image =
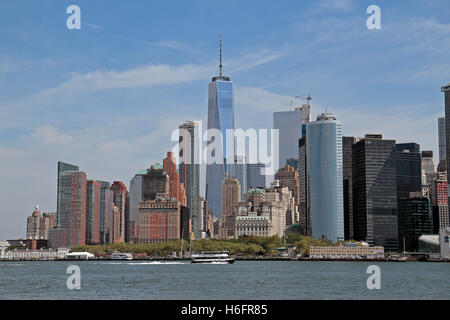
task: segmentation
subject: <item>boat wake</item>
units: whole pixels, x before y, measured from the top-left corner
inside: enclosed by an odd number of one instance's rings
[[[161,261],[141,262],[132,262],[126,261],[128,262],[123,261],[125,262],[105,262],[101,264],[114,265],[168,265],[185,264],[189,264],[189,262],[183,262],[165,261]]]

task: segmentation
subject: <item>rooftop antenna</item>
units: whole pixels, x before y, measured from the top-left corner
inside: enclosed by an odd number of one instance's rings
[[[220,32],[220,58],[219,71],[219,75],[221,79],[222,77],[222,35]]]

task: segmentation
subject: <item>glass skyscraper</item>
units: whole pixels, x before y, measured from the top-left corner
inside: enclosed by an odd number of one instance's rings
[[[179,141],[180,145],[179,156],[179,166],[180,182],[185,184],[186,192],[186,198],[189,209],[192,226],[192,232],[194,233],[194,237],[198,239],[201,237],[202,224],[200,196],[200,167],[199,163],[200,153],[200,122],[196,121],[187,121],[179,126]]]
[[[302,112],[300,108],[296,108],[295,110],[291,111],[273,112],[273,128],[279,130],[279,157],[278,168],[284,167],[287,163],[287,161],[292,161],[292,159],[298,159],[298,142],[302,135],[301,129],[302,117]]]
[[[448,83],[448,84],[442,87],[441,90],[446,95],[444,96],[445,102],[445,129],[446,153],[446,167],[450,169],[450,156],[447,156],[448,155],[450,155],[450,102],[450,83]],[[450,174],[447,175],[447,181],[449,185],[450,183]]]
[[[352,146],[352,156],[353,168],[352,172],[353,182],[353,194],[354,234],[355,240],[365,241],[372,246],[384,246],[386,251],[398,250],[397,194],[396,156],[395,145],[395,140],[383,140],[381,134],[367,134],[364,139],[361,139]]]
[[[326,113],[318,116],[317,121],[306,124],[306,134],[307,138],[306,143],[307,162],[308,200],[311,228],[311,234],[315,239],[323,237],[333,241],[344,240],[344,223],[343,190],[342,153],[342,124],[331,114]]]
[[[220,50],[220,71],[219,76],[213,77],[209,85],[208,104],[208,137],[207,146],[214,142],[215,146],[221,148],[221,150],[215,150],[210,156],[216,157],[216,162],[206,165],[206,190],[205,195],[209,207],[217,217],[221,217],[221,211],[222,183],[227,174],[227,169],[226,162],[227,156],[233,155],[227,155],[226,140],[226,133],[227,129],[235,129],[234,110],[233,84],[228,77],[222,76],[222,50]],[[210,134],[210,129],[216,129],[220,131],[222,135],[222,139],[217,143]],[[223,159],[217,159],[216,154],[218,151],[222,151]]]
[[[445,117],[439,117],[438,120],[438,133],[439,153],[439,163],[447,161],[446,160],[446,142],[445,123]]]
[[[60,208],[60,184],[61,184],[60,180],[61,174],[67,171],[79,171],[79,167],[75,165],[70,164],[59,161],[57,167],[57,221],[53,224],[59,227],[61,227],[60,221],[60,217],[59,219],[61,209]]]
[[[398,199],[410,197],[410,193],[422,192],[421,160],[420,146],[416,143],[401,143],[395,145],[396,155],[396,167],[397,189],[397,197]]]

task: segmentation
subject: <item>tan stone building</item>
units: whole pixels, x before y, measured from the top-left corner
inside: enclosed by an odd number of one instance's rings
[[[48,235],[49,229],[53,227],[52,216],[45,214],[41,215],[40,211],[38,206],[36,206],[34,211],[31,216],[27,217],[27,239],[41,239],[48,240]]]
[[[275,179],[279,181],[279,185],[282,187],[287,187],[291,191],[294,198],[294,202],[297,207],[298,207],[300,203],[299,198],[299,176],[297,170],[296,170],[292,167],[288,165],[285,165],[284,167],[278,170],[278,171],[275,175]]]
[[[227,178],[223,180],[222,189],[222,215],[220,220],[219,231],[219,239],[227,239],[234,238],[235,234],[235,225],[239,202],[241,201],[241,187],[239,181],[235,178]]]

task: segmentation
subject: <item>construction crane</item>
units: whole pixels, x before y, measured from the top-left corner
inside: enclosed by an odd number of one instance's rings
[[[310,102],[312,99],[311,95],[309,92],[308,97],[295,96],[295,98],[297,98],[307,100],[308,104],[310,104]]]

